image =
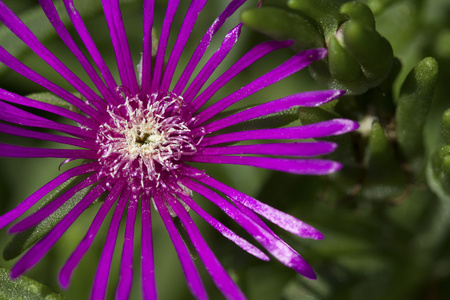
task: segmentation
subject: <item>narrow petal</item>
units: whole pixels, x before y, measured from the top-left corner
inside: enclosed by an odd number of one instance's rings
[[[199,96],[194,98],[193,97],[187,98],[185,95],[184,100],[189,103],[190,102],[194,111],[198,110],[202,106],[219,90],[227,83],[242,71],[266,55],[276,50],[283,48],[289,47],[294,42],[290,41],[268,41],[260,44],[256,46],[249,51],[243,56],[225,72],[218,78],[209,86]]]
[[[79,191],[94,184],[99,180],[97,174],[93,174],[79,183],[72,187],[60,196],[54,200],[19,222],[10,228],[9,232],[14,233],[26,230],[33,226],[37,225],[43,220],[49,216],[54,212]]]
[[[142,286],[143,299],[157,299],[157,293],[155,275],[155,269],[153,255],[153,245],[151,215],[151,198],[143,194],[141,202],[142,226],[141,258]]]
[[[233,0],[226,8],[216,19],[206,33],[200,42],[193,54],[188,64],[184,70],[181,76],[177,82],[173,90],[175,94],[181,95],[181,93],[185,88],[191,76],[205,52],[209,46],[213,37],[222,26],[225,22],[246,0]]]
[[[64,108],[50,104],[27,98],[11,92],[0,88],[0,99],[4,101],[29,107],[34,108],[52,113],[72,120],[80,124],[89,124],[91,121],[86,118],[86,117],[82,115]]]
[[[87,148],[95,151],[96,147],[95,142],[93,142],[81,139],[64,136],[40,132],[26,129],[15,126],[11,126],[6,124],[0,123],[0,132],[17,136],[42,140],[51,141],[63,144],[75,146],[83,148]]]
[[[225,237],[249,253],[262,260],[268,261],[270,259],[266,254],[244,239],[235,233],[210,215],[206,212],[190,197],[184,194],[178,193],[177,196],[178,197],[195,212],[203,219],[207,222],[218,231]]]
[[[99,229],[108,213],[115,202],[117,198],[122,191],[124,186],[124,182],[119,182],[108,195],[100,208],[94,218],[86,234],[77,247],[73,252],[62,268],[59,274],[59,281],[63,288],[67,288],[69,284],[71,276],[73,275],[73,272],[78,265],[81,260],[90,247],[97,234]]]
[[[326,55],[326,49],[312,49],[314,50],[309,50],[296,55],[279,66],[260,77],[228,96],[220,100],[204,110],[197,115],[195,121],[197,125],[202,124],[219,113],[233,104],[242,100],[262,89],[271,85],[297,72],[307,66],[313,61],[321,59]]]
[[[314,271],[304,259],[295,251],[277,236],[266,230],[243,213],[230,203],[225,200],[216,193],[201,185],[187,178],[182,178],[181,180],[183,185],[203,196],[215,204],[229,216],[247,231],[268,251],[281,262],[306,277],[312,279],[316,278]]]
[[[2,2],[0,2],[0,21],[8,28],[19,38],[35,53],[76,89],[86,98],[90,100],[93,105],[99,109],[105,108],[104,104],[100,97],[63,64],[55,55],[44,46],[40,42],[37,38],[19,18]]]
[[[94,62],[99,69],[106,83],[111,90],[116,89],[117,85],[110,71],[106,65],[96,46],[89,33],[79,13],[76,9],[73,3],[73,0],[63,0],[64,5],[74,27],[85,46],[92,58]],[[110,100],[114,100],[114,98]]]
[[[128,88],[133,94],[137,94],[139,90],[135,70],[130,51],[120,9],[119,0],[102,0],[103,9],[110,33],[111,39],[116,56],[117,63],[122,84]]]
[[[183,96],[187,98],[194,98],[212,74],[223,61],[234,46],[236,42],[237,42],[241,32],[242,24],[240,24],[232,29],[226,36],[221,46],[208,61],[205,65],[190,84]],[[182,90],[173,92],[181,94]]]
[[[290,215],[276,209],[234,189],[218,181],[211,177],[206,175],[203,177],[194,175],[199,173],[197,169],[191,167],[191,171],[195,179],[202,183],[211,187],[223,193],[233,201],[241,204],[249,208],[285,230],[304,238],[322,239],[323,235],[318,230]]]
[[[246,299],[244,295],[240,289],[225,270],[202,237],[201,233],[195,225],[192,219],[181,204],[172,196],[166,198],[169,204],[180,219],[199,255],[204,264],[206,269],[218,288],[227,299],[232,299],[236,300],[241,299]]]
[[[154,4],[155,0],[144,0],[143,5],[143,30],[144,34],[143,39],[143,44],[142,61],[141,72],[142,76],[141,85],[142,92],[145,94],[151,94],[152,66],[152,32],[153,24]]]
[[[97,163],[88,163],[90,164],[85,164],[75,167],[64,172],[43,186],[23,201],[15,208],[4,215],[0,216],[0,229],[6,226],[15,220],[25,212],[33,206],[47,194],[54,189],[73,177],[92,172],[96,171],[97,167],[98,167]]]
[[[120,271],[120,275],[118,285],[116,291],[116,299],[128,299],[130,292],[132,284],[133,276],[133,258],[134,236],[134,229],[136,218],[136,214],[139,198],[139,194],[133,194],[130,199],[127,212],[125,232]],[[143,239],[147,239],[147,235],[143,235]],[[146,265],[145,268],[150,267]]]
[[[99,90],[103,97],[103,99],[112,98],[112,93],[106,86],[93,67],[89,61],[74,41],[61,20],[52,0],[39,0],[40,4],[48,19],[49,20],[61,39],[76,58],[80,63],[98,90]]]
[[[161,82],[160,89],[164,91],[168,91],[170,87],[172,81],[173,75],[177,66],[182,53],[196,21],[199,14],[201,12],[207,1],[208,0],[192,0],[184,19],[183,23],[178,34],[177,39],[172,50],[164,72],[163,78]]]
[[[159,90],[165,61],[165,54],[167,47],[169,37],[172,23],[179,4],[179,0],[168,0],[167,8],[159,38],[158,47],[155,59],[155,63],[154,68],[152,80],[152,90]]]
[[[175,248],[182,266],[186,279],[188,286],[195,298],[200,300],[204,300],[208,299],[207,294],[202,282],[199,274],[191,257],[189,252],[172,220],[172,219],[164,201],[159,194],[156,193],[154,196],[154,201]]]
[[[101,257],[98,266],[93,285],[91,294],[89,299],[106,299],[106,290],[109,277],[110,270],[119,228],[123,213],[129,197],[129,193],[123,193],[120,197],[114,212],[103,249]],[[121,191],[125,183],[119,183],[120,189]],[[118,197],[118,194],[114,196]]]
[[[202,155],[220,155],[241,154],[239,155],[248,154],[273,155],[280,156],[312,156],[328,154],[332,152],[337,148],[337,144],[330,142],[303,142],[301,143],[279,143],[247,145],[236,145],[221,147],[216,147],[198,148],[196,154]]]
[[[182,159],[185,161],[209,163],[224,164],[232,164],[245,165],[268,169],[281,171],[290,173],[306,175],[324,175],[336,172],[343,166],[340,163],[333,161],[321,159],[289,159],[265,157],[237,156],[215,156],[211,155],[207,156],[196,155],[192,156],[187,156]]]
[[[103,184],[99,184],[76,205],[53,229],[43,238],[38,242],[23,256],[18,261],[11,271],[11,278],[17,278],[37,263],[50,249],[81,214],[106,190],[105,186]]]
[[[19,125],[35,127],[51,129],[58,131],[67,133],[75,136],[93,139],[96,134],[92,131],[83,130],[82,128],[70,125],[58,123],[49,120],[35,115],[20,109],[12,105],[0,101],[0,120],[12,123]]]
[[[94,119],[100,122],[102,119],[101,114],[92,107],[86,102],[84,102],[69,92],[63,89],[34,71],[15,58],[2,47],[0,45],[0,62],[4,64],[14,71],[28,79],[29,79],[43,87],[56,95],[60,97]],[[90,123],[80,123],[86,125]],[[91,124],[89,128],[93,128]]]
[[[310,107],[319,106],[335,99],[343,95],[346,91],[334,90],[324,90],[326,91],[305,92],[289,96],[253,107],[239,112],[227,117],[205,125],[201,127],[203,133],[210,133],[238,123],[264,116],[287,110],[297,106]]]
[[[208,136],[203,138],[200,145],[203,146],[208,146],[218,144],[248,140],[267,139],[304,139],[317,138],[335,135],[340,135],[357,129],[359,125],[354,121],[346,119],[332,119],[334,120],[320,122],[313,124],[286,128],[266,129],[243,131],[213,136]]]
[[[68,149],[52,149],[44,148],[26,147],[6,144],[0,143],[0,156],[7,157],[37,158],[50,158],[48,157],[57,158],[85,159],[96,159],[98,155],[97,155],[95,151],[90,150]]]

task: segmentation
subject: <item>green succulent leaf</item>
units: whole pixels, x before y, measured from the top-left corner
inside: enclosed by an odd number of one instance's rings
[[[270,7],[262,7],[262,8],[247,10],[242,13],[241,18],[244,24],[275,39],[282,40],[294,40],[295,44],[293,46],[297,51],[301,51],[313,48],[324,47],[324,41],[322,35],[308,18],[299,14],[291,13],[282,9]]]
[[[333,35],[337,28],[340,23],[346,20],[346,16],[340,14],[339,9],[338,3],[336,1],[322,0],[288,0],[288,6],[293,9],[301,11],[305,13],[309,16],[318,21],[323,29],[325,36]]]
[[[429,57],[424,59],[409,73],[402,86],[400,93],[396,115],[398,143],[401,151],[407,160],[411,163],[414,170],[422,169],[424,148],[423,135],[423,130],[428,112],[430,108],[434,93],[438,74],[438,64],[434,58]]]
[[[328,46],[328,58],[330,75],[340,81],[349,83],[354,82],[361,79],[363,76],[361,68],[358,63],[338,41],[334,36],[330,38]]]
[[[401,195],[405,190],[407,186],[408,180],[406,172],[402,169],[398,160],[395,156],[393,145],[388,140],[383,129],[378,122],[373,122],[368,145],[365,156],[364,162],[366,174],[361,192],[364,198],[375,200],[392,200]]]
[[[50,92],[43,92],[41,93],[35,93],[27,95],[28,98],[42,102],[50,104],[64,108],[77,113],[81,113],[81,111],[77,108],[63,99]],[[80,93],[74,93],[76,97],[77,97],[84,100]]]
[[[38,300],[44,299],[47,300],[54,300],[65,299],[63,297],[49,287],[27,277],[23,276],[17,279],[13,280],[10,277],[10,271],[4,268],[0,268],[0,299],[15,299]]]

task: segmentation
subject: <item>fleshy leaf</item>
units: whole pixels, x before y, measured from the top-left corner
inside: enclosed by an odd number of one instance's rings
[[[430,108],[433,97],[437,79],[438,71],[438,64],[434,58],[429,57],[424,59],[409,73],[402,86],[400,93],[396,115],[396,120],[398,141],[401,152],[410,163],[414,170],[419,171],[423,166],[423,155],[424,151],[423,138],[423,130],[428,112]]]
[[[385,201],[392,200],[400,196],[406,189],[408,181],[406,173],[402,169],[400,164],[395,156],[393,145],[388,140],[383,129],[378,122],[373,122],[369,138],[369,142],[366,151],[364,162],[366,173],[365,179],[362,188],[361,193],[364,198],[375,200],[383,200]],[[389,166],[389,168],[383,167],[384,166]]]
[[[319,48],[324,46],[324,40],[320,32],[308,18],[302,15],[289,12],[281,9],[270,7],[263,7],[261,8],[248,10],[242,13],[241,17],[245,25],[278,40],[294,40],[293,48],[298,51],[307,50],[313,48]]]
[[[81,111],[74,106],[63,99],[50,92],[43,92],[41,93],[35,93],[27,95],[28,98],[42,102],[50,104],[64,108],[74,112],[81,113]],[[82,99],[81,94],[77,93],[76,92],[75,96]]]
[[[40,300],[38,299],[52,300],[65,299],[63,297],[49,287],[42,284],[25,276],[23,276],[15,280],[12,280],[9,275],[10,271],[4,268],[0,268],[0,299],[19,299]]]

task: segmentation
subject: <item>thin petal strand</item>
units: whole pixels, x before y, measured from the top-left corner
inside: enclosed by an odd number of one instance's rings
[[[206,212],[190,197],[182,193],[178,193],[177,196],[178,197],[195,212],[203,219],[207,222],[218,231],[225,237],[249,253],[262,260],[269,261],[270,259],[266,254],[244,239],[225,226]]]
[[[157,192],[154,196],[154,201],[161,217],[167,230],[178,255],[180,261],[186,278],[187,283],[192,293],[196,298],[200,300],[204,300],[208,299],[207,294],[202,282],[199,274],[193,262],[189,252],[173,222],[172,218],[164,201],[160,195]]]
[[[122,191],[125,183],[122,182],[115,186],[111,192],[110,192],[100,208],[90,226],[86,234],[71,255],[64,265],[59,274],[59,280],[63,288],[67,288],[69,284],[71,276],[73,275],[73,272],[78,265],[81,260],[90,247],[96,236],[106,216],[115,202],[117,198]]]
[[[214,203],[228,215],[246,230],[268,251],[282,263],[308,278],[315,279],[316,275],[311,267],[301,256],[278,237],[255,222],[245,214],[230,203],[226,201],[216,193],[201,185],[189,179],[183,178],[181,180],[184,186],[198,193]]]
[[[122,84],[128,88],[132,94],[136,94],[139,90],[137,80],[131,55],[123,22],[119,4],[119,0],[102,0],[102,4],[105,16],[110,32],[111,39],[116,56],[117,63]]]
[[[120,197],[116,207],[115,206],[114,212],[108,232],[105,243],[94,280],[94,281],[90,298],[93,299],[106,299],[106,290],[109,277],[110,270],[119,228],[123,213],[129,197],[129,193],[123,193]],[[120,183],[115,186],[121,191],[125,183]],[[117,194],[110,192],[114,196],[118,197],[118,192]]]
[[[141,260],[142,284],[143,298],[147,300],[157,299],[157,293],[155,275],[155,269],[153,255],[153,241],[152,234],[151,211],[151,199],[148,195],[143,195],[141,199],[142,228]]]
[[[262,89],[267,87],[297,72],[307,66],[313,61],[321,59],[326,55],[326,49],[313,49],[298,54],[262,76],[243,87],[237,91],[215,103],[198,114],[195,121],[197,125],[202,124],[220,112],[224,110],[233,104],[240,101]]]
[[[90,163],[75,167],[64,172],[43,186],[23,201],[15,208],[4,215],[0,216],[0,229],[6,226],[15,220],[25,212],[33,206],[47,194],[54,189],[73,177],[96,171],[97,167],[97,163]]]
[[[201,233],[195,225],[192,219],[181,204],[172,196],[165,197],[171,207],[180,219],[200,257],[204,264],[208,272],[219,289],[227,299],[236,299],[234,300],[245,299],[244,295],[219,262],[216,257],[202,237]]]
[[[222,26],[225,22],[246,0],[233,0],[221,14],[216,19],[206,33],[200,42],[193,54],[182,74],[176,84],[174,88],[174,93],[181,94],[195,69],[209,46],[213,37],[216,33]]]
[[[354,130],[359,127],[358,123],[347,119],[334,119],[329,121],[325,121],[313,124],[293,127],[284,128],[266,129],[243,131],[213,136],[206,136],[201,142],[201,146],[207,146],[225,143],[249,140],[280,139],[304,139],[317,138],[335,135],[340,135]]]
[[[70,211],[47,235],[36,244],[23,256],[18,261],[11,271],[11,277],[16,278],[32,267],[34,265],[43,257],[80,215],[106,190],[105,186],[103,184],[99,184]]]

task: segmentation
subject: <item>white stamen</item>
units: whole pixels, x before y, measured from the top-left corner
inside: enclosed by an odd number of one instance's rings
[[[96,141],[99,146],[99,162],[105,168],[101,171],[111,178],[126,178],[137,181],[142,188],[150,184],[157,186],[166,184],[161,181],[162,173],[173,175],[174,171],[179,168],[179,161],[183,155],[191,155],[195,153],[199,141],[192,138],[190,130],[182,116],[183,98],[171,94],[156,92],[142,99],[136,96],[132,98],[124,96],[124,103],[116,107],[110,106],[107,109],[110,119],[107,123],[100,125]]]

